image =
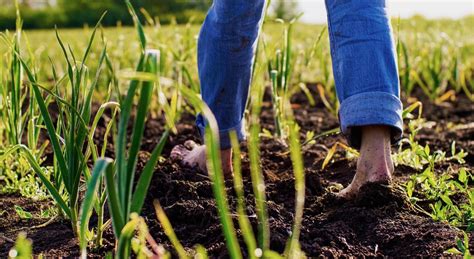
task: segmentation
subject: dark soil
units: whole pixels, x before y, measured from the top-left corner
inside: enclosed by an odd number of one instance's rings
[[[347,257],[376,257],[380,256],[397,257],[427,257],[442,256],[444,251],[454,246],[456,238],[461,236],[458,230],[444,223],[437,222],[412,208],[398,185],[418,170],[405,166],[396,167],[393,186],[371,185],[365,186],[358,197],[351,201],[340,200],[331,191],[349,183],[355,172],[355,161],[344,157],[344,152],[338,152],[330,165],[325,170],[320,169],[328,149],[338,141],[344,142],[343,136],[335,135],[319,139],[315,145],[305,148],[303,153],[306,171],[306,197],[303,223],[300,241],[302,248],[308,256]],[[173,251],[156,218],[151,201],[158,199],[169,217],[179,238],[185,247],[191,248],[196,244],[204,245],[212,257],[227,257],[225,243],[222,234],[210,182],[203,173],[191,168],[184,168],[168,159],[165,159],[158,167],[154,175],[145,206],[142,213],[154,238],[169,250]],[[47,256],[79,256],[79,249],[68,222],[57,220],[45,227],[31,229],[47,220],[36,217],[31,220],[21,220],[12,207],[16,204],[36,215],[46,206],[51,206],[52,202],[45,201],[39,202],[12,195],[0,197],[0,257],[5,257],[12,245],[9,239],[14,239],[20,230],[24,230],[33,241],[35,254],[43,254]],[[282,252],[291,233],[294,208],[294,182],[290,157],[286,154],[287,148],[275,139],[261,138],[261,164],[265,179],[272,249]],[[443,108],[425,102],[424,115],[428,120],[436,121],[436,125],[419,133],[419,142],[430,144],[433,149],[450,150],[451,142],[455,140],[458,147],[469,152],[466,166],[474,169],[474,104],[462,96],[455,102],[444,104]],[[316,107],[310,107],[305,97],[298,94],[292,100],[295,105],[295,116],[302,128],[302,138],[307,131],[322,132],[339,126],[337,118],[326,111],[318,99]],[[194,117],[186,113],[178,127],[179,135],[171,135],[163,154],[167,158],[173,146],[189,139],[199,141],[193,126]],[[148,120],[139,166],[145,163],[149,154],[163,132],[163,121],[158,119]],[[255,210],[249,172],[249,163],[246,151],[246,143],[243,143],[243,170],[248,214],[252,223],[256,229]],[[99,251],[90,251],[90,257],[100,257],[113,248],[113,233],[110,228],[105,235],[105,247]],[[270,102],[265,102],[261,119],[263,128],[274,130]],[[235,208],[235,198],[230,179],[226,183],[230,204]],[[453,125],[466,125],[456,129]],[[474,247],[471,235],[471,247]],[[108,149],[113,150],[112,143]],[[441,167],[451,166],[446,164]]]

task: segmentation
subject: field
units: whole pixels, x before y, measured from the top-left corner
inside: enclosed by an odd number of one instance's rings
[[[474,16],[458,20],[426,20],[420,17],[392,21],[398,55],[405,128],[403,140],[393,148],[395,166],[394,181],[390,186],[365,185],[356,200],[342,200],[334,194],[353,179],[358,152],[348,146],[338,130],[338,106],[332,73],[326,26],[266,20],[259,43],[246,119],[249,134],[247,142],[234,145],[234,179],[224,178],[218,153],[217,129],[213,115],[200,99],[196,60],[197,25],[160,25],[147,15],[146,22],[135,19],[136,27],[101,28],[100,24],[79,29],[22,31],[19,23],[16,31],[2,31],[0,40],[0,257],[25,258],[42,255],[46,257],[106,257],[127,258],[132,254],[138,258],[185,257],[278,258],[376,256],[400,257],[471,256],[474,250],[474,71]],[[194,126],[195,115],[200,112],[210,121],[206,133],[209,173],[182,166],[169,158],[171,148],[190,139],[200,142]],[[270,72],[268,66],[276,62],[285,64]]]

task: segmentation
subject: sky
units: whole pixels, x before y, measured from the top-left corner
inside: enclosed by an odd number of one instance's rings
[[[387,0],[388,10],[392,17],[408,18],[415,14],[420,14],[428,18],[460,18],[465,16],[474,14],[474,0]],[[299,9],[305,13],[301,21],[312,23],[326,23],[326,12],[324,2],[324,0],[297,0],[299,3]]]

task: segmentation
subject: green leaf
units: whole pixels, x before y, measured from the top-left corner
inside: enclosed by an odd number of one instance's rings
[[[71,216],[71,212],[65,201],[59,192],[55,187],[50,181],[46,174],[36,160],[35,156],[31,152],[26,146],[22,145],[16,145],[5,151],[5,153],[0,157],[0,161],[4,160],[8,156],[18,150],[20,150],[26,157],[33,170],[48,190],[53,198],[58,204],[65,214],[69,217]]]
[[[120,234],[123,227],[125,223],[124,222],[123,213],[121,209],[119,195],[117,191],[117,185],[114,179],[114,167],[108,167],[105,173],[106,181],[106,186],[108,201],[109,208],[112,220],[112,223],[116,237],[116,238],[120,238]]]
[[[118,134],[116,138],[115,151],[116,158],[117,178],[118,186],[120,187],[119,192],[119,199],[120,203],[116,204],[120,206],[120,210],[125,210],[126,209],[121,207],[127,203],[125,199],[130,196],[126,192],[128,184],[125,180],[127,179],[127,161],[126,157],[127,151],[126,147],[128,123],[130,119],[131,111],[136,90],[140,81],[132,80],[129,86],[126,98],[120,104],[121,110],[118,128]],[[142,55],[136,70],[139,71],[143,71],[145,64],[145,59],[143,55]]]
[[[195,258],[206,259],[208,258],[208,255],[206,249],[201,245],[196,245],[195,249],[196,253]]]
[[[447,250],[443,253],[445,253],[458,255],[462,255],[462,251],[461,253],[458,249],[454,248],[451,248]]]
[[[166,130],[161,139],[157,145],[154,149],[151,155],[149,160],[141,173],[140,177],[136,186],[131,205],[131,212],[139,214],[141,210],[145,200],[155,167],[164,147],[169,136],[169,130]]]
[[[229,254],[231,258],[242,258],[239,244],[237,239],[235,230],[229,211],[229,207],[225,190],[224,179],[222,168],[220,153],[219,136],[219,132],[216,120],[212,112],[206,104],[201,100],[197,94],[188,88],[182,87],[181,91],[184,97],[186,97],[188,101],[197,111],[202,113],[206,119],[207,123],[205,130],[205,135],[207,166],[208,172],[213,183],[213,191],[216,201],[217,207]],[[255,132],[258,136],[259,131]]]
[[[132,4],[131,4],[129,0],[125,0],[125,2],[129,11],[130,15],[131,15],[138,33],[139,38],[143,52],[145,51],[147,43],[146,38],[142,24],[141,24],[139,19]]]
[[[466,184],[467,184],[468,176],[467,178],[467,173],[465,169],[466,168],[462,168],[459,170],[459,174],[458,178],[461,183]]]
[[[100,25],[107,12],[106,10],[101,16],[96,24],[90,37],[89,40],[86,50],[83,57],[82,62],[81,68],[79,72],[79,74],[81,74],[85,66],[84,65],[86,62],[89,55],[90,51],[97,29]]]
[[[408,181],[406,186],[407,194],[408,197],[411,198],[413,194],[414,186],[414,182],[410,180],[411,181]]]
[[[454,156],[455,156],[456,152],[456,143],[454,140],[451,145],[451,155]]]
[[[446,204],[450,206],[454,206],[454,205],[450,198],[448,197],[450,196],[445,195],[441,195],[440,197]]]
[[[429,156],[430,152],[430,148],[429,145],[426,145],[424,149],[424,152],[426,156]]]
[[[158,200],[155,200],[154,203],[155,211],[158,219],[162,227],[165,234],[168,238],[175,249],[179,257],[179,258],[183,259],[190,258],[188,254],[185,250],[183,246],[180,242],[176,235],[170,222],[165,212],[161,206]]]
[[[139,217],[135,214],[133,214],[131,220],[125,225],[121,231],[116,252],[116,258],[121,259],[129,258],[130,257],[130,253],[131,241],[134,235],[136,229],[140,221],[139,222]]]
[[[257,244],[255,236],[250,222],[246,213],[246,209],[244,191],[244,184],[242,179],[241,166],[241,153],[238,140],[237,134],[234,130],[230,132],[230,137],[233,153],[233,165],[234,187],[237,198],[237,206],[238,220],[240,228],[241,229],[244,241],[246,243],[248,255],[249,258],[256,258],[254,252],[257,248]]]
[[[456,243],[459,250],[464,253],[464,252],[466,249],[464,245],[463,240],[459,239],[455,241],[457,242]]]
[[[274,251],[268,250],[264,252],[263,258],[272,259],[281,259],[286,258],[282,256],[276,252]]]
[[[17,205],[14,205],[14,207],[15,211],[20,218],[21,219],[30,219],[32,218],[32,214],[30,212],[26,211],[21,207]]]
[[[294,222],[291,236],[288,247],[285,251],[289,258],[300,258],[303,253],[302,253],[299,242],[299,237],[301,229],[303,219],[303,215],[305,196],[305,183],[304,166],[300,143],[299,140],[299,128],[297,123],[293,121],[289,122],[290,151],[290,154],[293,166],[293,170],[295,179],[295,211]]]
[[[20,232],[15,243],[15,245],[10,251],[8,256],[15,255],[10,258],[23,259],[28,259],[32,258],[32,243],[28,238],[27,240],[26,233],[24,232]]]
[[[126,182],[124,191],[126,195],[123,204],[126,216],[129,213],[131,204],[130,203],[132,196],[132,191],[138,155],[146,123],[145,124],[148,109],[151,99],[154,82],[150,81],[146,81],[142,83],[142,85],[139,100],[137,107],[137,111],[132,134],[132,141],[129,150],[127,168],[125,182]],[[151,52],[146,52],[146,60],[145,71],[155,73],[157,72],[157,65],[159,54],[157,51]]]
[[[81,215],[80,230],[80,245],[81,249],[82,257],[87,258],[87,239],[86,234],[88,231],[89,221],[97,195],[98,183],[99,181],[107,170],[108,167],[113,167],[113,160],[106,158],[98,159],[94,166],[94,169],[92,173],[92,177],[89,182],[87,186],[87,190],[84,199],[82,203]]]
[[[220,148],[219,144],[217,127],[213,128],[208,124],[205,130],[205,137],[207,160],[207,169],[213,183],[212,187],[213,187],[214,196],[216,200],[219,216],[222,226],[228,250],[231,258],[235,259],[242,258],[239,244],[237,239],[235,229],[232,220],[230,216],[229,207],[225,190],[224,178],[222,168],[220,153]],[[213,119],[206,117],[208,121]],[[209,116],[211,114],[205,114]]]
[[[44,100],[38,87],[37,88],[36,79],[24,61],[20,57],[20,60],[26,72],[29,79],[32,83],[32,88],[39,108],[46,127],[52,145],[53,151],[58,163],[60,171],[66,175],[67,175],[69,171],[65,161],[65,159],[60,146],[58,137],[57,137],[55,128]],[[66,176],[65,181],[66,188],[70,188],[71,186]]]

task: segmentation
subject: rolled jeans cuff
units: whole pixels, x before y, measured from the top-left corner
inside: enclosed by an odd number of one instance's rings
[[[246,137],[245,130],[245,125],[244,120],[241,120],[237,125],[227,129],[221,130],[219,130],[219,136],[220,148],[221,150],[230,149],[232,146],[230,136],[230,132],[235,131],[237,135],[238,141],[240,142],[244,141]],[[203,143],[205,143],[205,125],[204,120],[200,114],[196,122],[196,125],[198,129]]]
[[[361,145],[361,126],[376,125],[385,125],[391,127],[391,143],[395,144],[401,139],[403,131],[402,108],[402,104],[399,98],[392,94],[384,92],[368,92],[354,95],[347,98],[342,102],[339,112],[339,118],[342,132],[347,138],[349,145],[355,148],[359,149]]]

